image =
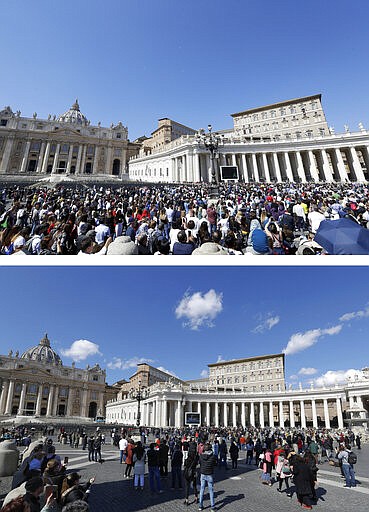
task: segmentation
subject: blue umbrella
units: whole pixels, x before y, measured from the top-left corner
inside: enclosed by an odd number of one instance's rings
[[[315,236],[314,240],[319,244],[330,254],[339,255],[369,255],[369,230],[364,228],[354,221],[345,218],[334,220],[323,220],[320,224]]]

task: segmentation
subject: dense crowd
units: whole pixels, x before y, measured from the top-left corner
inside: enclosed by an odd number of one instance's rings
[[[11,187],[2,189],[0,205],[0,240],[1,254],[12,255],[106,255],[136,254],[141,255],[180,255],[215,254],[224,255],[261,254],[265,255],[324,254],[324,249],[313,240],[322,220],[347,218],[367,229],[369,224],[369,190],[365,184],[262,184],[220,184],[216,199],[211,196],[211,187],[205,184],[140,186],[128,185],[119,189],[90,187],[74,188],[61,186],[54,188],[31,188]]]
[[[313,429],[241,428],[236,429],[218,428],[148,429],[132,430],[128,428],[114,428],[111,432],[111,441],[119,450],[119,463],[124,465],[123,479],[131,479],[133,488],[138,492],[163,493],[163,481],[169,479],[171,490],[180,492],[184,499],[184,505],[197,502],[199,510],[203,510],[206,485],[208,489],[211,510],[216,510],[214,483],[225,478],[229,470],[237,470],[239,461],[260,471],[260,483],[269,486],[275,485],[278,492],[285,493],[288,498],[295,496],[301,508],[310,509],[317,501],[317,477],[319,466],[325,462],[338,467],[345,482],[344,487],[350,488],[357,485],[354,469],[358,456],[351,448],[361,449],[361,436],[350,431],[337,431]],[[49,512],[56,509],[65,512],[86,512],[89,508],[88,499],[94,477],[82,485],[79,473],[67,471],[68,457],[62,462],[52,439],[45,438],[44,442],[34,441],[24,453],[22,461],[13,478],[12,489],[4,500],[2,512]],[[99,427],[87,437],[83,428],[70,432],[76,448],[88,451],[88,461],[101,462],[102,433]],[[64,443],[66,429],[61,429],[57,441]],[[190,497],[193,488],[194,502]],[[148,486],[144,484],[148,474]]]

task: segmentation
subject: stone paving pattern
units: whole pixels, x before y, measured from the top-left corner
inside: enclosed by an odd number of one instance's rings
[[[192,512],[198,509],[198,505],[194,504],[194,496],[190,493],[190,504],[187,508],[184,504],[184,489],[171,490],[171,475],[162,479],[163,494],[151,494],[148,483],[148,475],[145,476],[145,491],[136,491],[133,487],[133,479],[123,479],[125,465],[119,463],[119,450],[108,444],[103,447],[102,452],[104,461],[102,464],[88,461],[88,453],[80,448],[74,449],[56,442],[57,454],[69,456],[69,470],[78,471],[82,476],[82,482],[95,475],[96,480],[92,488],[89,501],[91,512],[133,512],[145,510],[152,512],[176,512],[185,510]],[[284,493],[278,493],[276,483],[271,488],[260,483],[260,472],[255,465],[245,465],[245,452],[241,452],[237,470],[215,468],[215,498],[216,510],[227,512],[243,512],[247,510],[269,512],[287,512],[301,510],[294,495],[291,499]],[[354,449],[359,457],[355,470],[357,479],[360,483],[356,489],[343,488],[344,480],[340,478],[339,468],[332,467],[325,463],[319,466],[317,494],[319,498],[317,505],[312,509],[323,512],[363,512],[368,510],[369,498],[369,445],[365,444],[361,451]],[[10,488],[11,477],[1,478],[0,487],[0,496],[6,494]],[[204,510],[210,510],[210,502],[205,493]]]

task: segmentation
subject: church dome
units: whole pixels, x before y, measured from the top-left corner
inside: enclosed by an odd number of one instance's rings
[[[38,345],[31,348],[27,350],[22,354],[21,358],[48,364],[58,365],[62,365],[62,361],[60,357],[50,346],[50,341],[48,337],[46,333],[44,337]]]
[[[78,100],[76,100],[69,110],[60,116],[58,117],[57,121],[60,122],[70,123],[74,124],[83,125],[87,125],[88,121],[85,115],[81,113],[80,108],[78,102]]]

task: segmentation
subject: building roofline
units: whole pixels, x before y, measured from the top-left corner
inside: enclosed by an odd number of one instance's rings
[[[224,366],[226,365],[245,362],[259,360],[263,359],[267,359],[283,357],[284,360],[285,354],[283,353],[279,354],[267,355],[261,356],[257,356],[249,358],[237,359],[215,363],[208,364],[208,367]]]
[[[276,103],[263,106],[250,109],[232,114],[231,113],[231,117],[235,117],[246,114],[250,114],[262,111],[273,108],[277,108],[283,106],[285,106],[299,102],[307,101],[315,99],[319,99],[321,102],[321,94],[317,94],[315,95],[298,98]]]

